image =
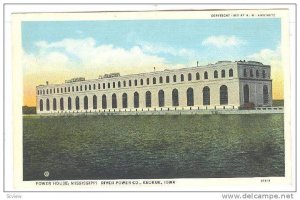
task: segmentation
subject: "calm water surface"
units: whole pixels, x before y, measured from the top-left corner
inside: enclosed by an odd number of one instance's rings
[[[201,115],[169,116],[84,116],[62,117],[23,117],[24,179],[25,180],[101,179],[162,178],[205,178],[228,177],[251,177],[284,176],[284,130],[282,114],[262,114],[258,115]],[[44,177],[44,171],[49,171],[49,177]]]

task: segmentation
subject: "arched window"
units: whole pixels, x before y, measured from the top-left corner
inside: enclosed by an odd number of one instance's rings
[[[247,77],[247,69],[245,68],[243,72],[243,76],[246,77]]]
[[[102,86],[103,89],[105,89],[105,83],[103,83]]]
[[[49,99],[46,99],[46,110],[49,111],[50,109],[50,103]]]
[[[115,82],[113,82],[113,88],[115,88]]]
[[[253,77],[254,76],[253,71],[254,70],[250,69],[250,77]]]
[[[225,78],[225,70],[222,70],[221,73],[221,77],[224,78]]]
[[[269,86],[265,85],[263,87],[263,102],[264,104],[268,104],[269,102],[269,98],[268,87]]]
[[[85,90],[87,90],[87,85],[85,85]]]
[[[137,86],[137,80],[134,80],[134,85]]]
[[[112,108],[117,108],[117,97],[115,93],[113,94],[112,95]]]
[[[59,93],[59,88],[57,88],[57,93]]]
[[[82,85],[80,85],[80,91],[82,91]]]
[[[190,72],[188,75],[188,81],[191,81],[192,79],[192,74]]]
[[[88,97],[86,96],[84,96],[84,109],[87,110],[88,108]]]
[[[93,85],[93,90],[97,89],[96,88],[96,85],[94,83]]]
[[[71,97],[68,97],[68,110],[71,110],[72,109],[72,102],[71,102]],[[61,98],[62,99],[62,98]],[[62,100],[61,100],[62,101]],[[62,102],[63,103],[63,102]]]
[[[259,70],[256,70],[256,78],[259,78]]]
[[[70,92],[70,87],[68,87],[68,92]]]
[[[148,86],[150,83],[150,79],[148,78],[146,80]]]
[[[89,85],[89,90],[91,90],[91,85]]]
[[[163,83],[163,78],[164,77],[160,76],[159,81],[159,83]]]
[[[93,95],[93,109],[97,109],[97,96],[95,95]]]
[[[265,78],[266,78],[266,73],[264,69],[262,72],[262,77]]]
[[[123,108],[127,108],[128,106],[128,102],[127,93],[123,93],[122,98],[122,106]]]
[[[229,77],[233,77],[233,69],[229,69]]]
[[[172,94],[172,106],[179,106],[179,97],[178,90],[177,89],[173,89]]]
[[[80,108],[80,101],[78,95],[75,99],[75,106],[76,110],[79,110]]]
[[[132,83],[130,79],[129,81],[129,87],[133,86],[132,85]]]
[[[101,85],[102,84],[98,83],[98,89],[101,89]]]
[[[206,85],[203,89],[203,105],[210,105],[210,88],[207,86]]]
[[[121,86],[121,82],[119,80],[118,82],[118,88],[122,87]]]
[[[151,107],[151,93],[152,92],[148,91],[146,93],[146,100],[145,98],[146,102],[146,107]]]
[[[218,78],[218,71],[216,69],[214,72],[214,78]]]
[[[110,83],[107,83],[107,87],[109,90],[110,86]]]
[[[140,93],[136,92],[134,94],[134,108],[139,108],[139,94]]]
[[[39,104],[40,108],[40,111],[43,111],[43,101],[44,100],[40,99],[40,106]]]
[[[107,107],[107,99],[105,94],[103,94],[102,97],[102,109],[106,109]]]
[[[170,80],[169,76],[166,76],[166,83],[169,83],[170,81]]]
[[[156,79],[157,78],[153,77],[153,84],[156,84]]]
[[[124,79],[123,83],[123,87],[126,87],[126,81]]]
[[[48,94],[48,88],[46,91],[46,94]]]
[[[247,103],[249,103],[249,87],[247,83],[245,86],[244,84],[244,101],[245,105]]]
[[[140,85],[143,85],[143,79],[140,79]]]
[[[228,90],[227,86],[223,85],[220,87],[220,105],[227,105],[228,103]]]
[[[76,91],[80,90],[79,89],[77,85],[76,87]]]
[[[206,70],[204,73],[204,79],[208,79],[208,72]]]
[[[164,107],[164,91],[163,90],[159,90],[158,95],[159,108],[160,107]]]
[[[187,93],[187,106],[194,106],[194,97],[193,88],[188,88]]]
[[[60,110],[64,110],[64,99],[62,98],[60,98]]]
[[[57,110],[57,102],[55,97],[53,100],[53,110]]]
[[[200,80],[200,75],[198,71],[196,74],[196,80]]]
[[[174,75],[173,78],[173,82],[176,82],[176,75]]]
[[[184,76],[185,75],[181,74],[181,82],[185,81],[184,80]]]

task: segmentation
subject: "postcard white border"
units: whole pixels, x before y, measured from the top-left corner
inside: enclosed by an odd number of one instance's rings
[[[291,118],[290,100],[292,100],[291,83],[294,66],[291,66],[289,53],[290,49],[289,44],[289,26],[290,22],[288,10],[243,10],[243,13],[259,12],[270,13],[276,12],[276,16],[282,18],[282,50],[283,62],[285,66],[290,66],[285,73],[285,114],[286,168],[286,178],[270,177],[272,184],[263,184],[260,182],[262,178],[249,178],[217,179],[213,178],[207,179],[176,179],[176,186],[149,186],[133,187],[129,185],[108,187],[84,187],[80,186],[72,187],[68,186],[52,187],[39,187],[35,185],[36,181],[22,181],[22,130],[20,124],[22,124],[22,115],[21,111],[22,103],[22,98],[13,98],[13,117],[14,139],[14,175],[15,189],[24,191],[29,190],[40,191],[76,191],[80,190],[85,191],[147,191],[232,191],[244,190],[267,191],[289,191],[293,188],[292,169],[292,158],[291,153],[292,149]],[[106,19],[106,20],[119,18],[126,19],[191,19],[199,18],[204,19],[210,19],[209,13],[213,11],[184,11],[180,11],[181,15],[175,14],[175,11],[165,12],[160,11],[153,16],[153,12],[108,13],[56,13],[55,17],[46,13],[35,14],[17,15],[13,16],[12,30],[13,30],[13,81],[13,96],[16,97],[22,94],[22,75],[20,59],[21,57],[21,37],[20,22],[26,20],[36,20],[38,15],[38,21],[69,20],[75,20]],[[231,12],[241,12],[237,10],[229,11],[223,10],[222,13]]]

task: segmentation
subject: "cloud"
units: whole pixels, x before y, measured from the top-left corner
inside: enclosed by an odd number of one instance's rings
[[[162,44],[155,44],[147,42],[139,42],[138,44],[144,52],[152,54],[159,54],[163,53],[164,54],[168,54],[172,56],[177,56],[187,58],[194,58],[197,56],[197,52],[191,49],[183,48],[175,48],[171,46]]]
[[[221,35],[217,36],[210,36],[206,38],[202,41],[202,45],[205,46],[213,46],[218,48],[229,47],[235,47],[246,44],[246,41],[243,40],[238,38],[235,36],[228,36]]]
[[[127,49],[108,44],[97,45],[95,40],[92,38],[76,39],[72,39],[64,39],[60,41],[50,43],[45,41],[37,41],[35,44],[38,49],[38,53],[34,54],[28,54],[24,53],[24,62],[30,62],[28,72],[40,71],[40,69],[44,69],[48,71],[54,69],[58,70],[65,69],[71,70],[76,68],[76,71],[83,71],[88,75],[87,71],[96,71],[100,73],[120,72],[124,74],[152,71],[154,66],[158,70],[162,70],[169,64],[166,59],[160,56],[149,53],[137,45]]]
[[[50,53],[41,52],[37,55],[33,54],[29,54],[24,51],[23,52],[22,62],[25,74],[30,74],[35,73],[56,71],[60,71],[64,69],[69,65],[71,61],[69,59],[65,54],[56,51],[48,52]]]
[[[263,49],[256,53],[250,54],[252,55],[247,56],[247,59],[257,60],[264,63],[265,64],[269,64],[275,67],[280,67],[281,65],[281,49],[279,45],[275,50],[269,49]]]

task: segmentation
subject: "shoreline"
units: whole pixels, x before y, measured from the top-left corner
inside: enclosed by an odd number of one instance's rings
[[[264,108],[258,108],[250,110],[227,109],[219,109],[197,110],[160,110],[152,111],[154,110],[134,111],[136,110],[128,111],[113,110],[105,111],[75,112],[53,113],[35,114],[23,114],[23,117],[47,117],[70,116],[107,116],[116,115],[120,116],[135,115],[213,115],[217,114],[224,115],[255,114],[284,114],[284,108],[282,107],[268,107]]]

